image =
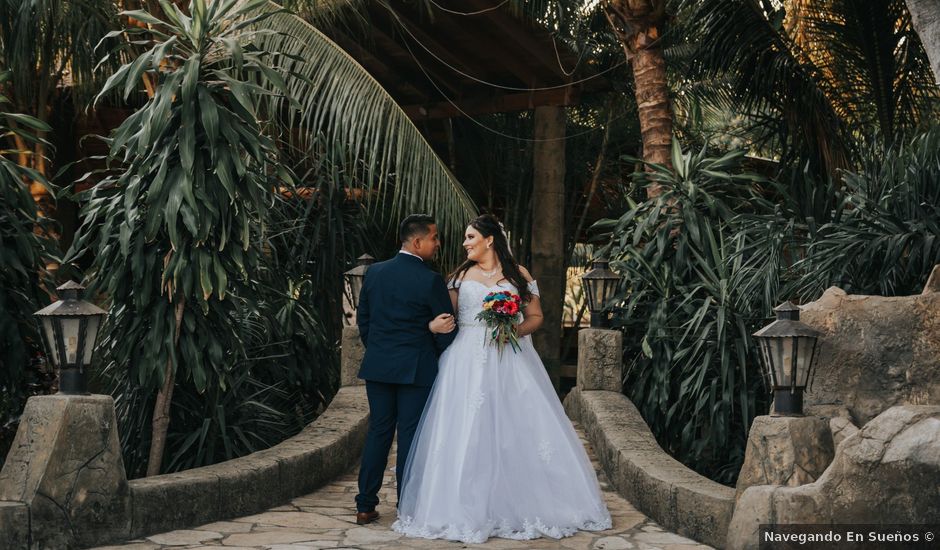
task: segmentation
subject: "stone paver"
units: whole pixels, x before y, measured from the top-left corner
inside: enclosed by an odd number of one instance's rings
[[[395,499],[394,474],[390,470],[386,474],[378,508],[381,518],[374,524],[364,527],[355,524],[354,496],[357,492],[357,466],[321,489],[263,513],[157,535],[115,546],[101,547],[92,550],[133,550],[145,548],[156,550],[224,550],[259,549],[271,550],[356,549],[362,550],[483,548],[487,549],[652,550],[706,550],[710,547],[666,531],[637,510],[611,488],[580,428],[579,433],[595,467],[613,523],[612,529],[600,532],[580,532],[574,536],[559,540],[543,539],[520,541],[492,538],[484,544],[474,545],[438,540],[428,540],[403,537],[389,528],[395,519]],[[388,464],[395,464],[394,454]]]

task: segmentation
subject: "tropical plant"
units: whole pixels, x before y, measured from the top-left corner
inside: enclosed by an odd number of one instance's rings
[[[625,393],[633,400],[665,450],[701,472],[726,483],[734,479],[741,464],[750,423],[765,401],[751,335],[767,317],[775,296],[765,296],[762,287],[752,283],[762,274],[746,255],[748,240],[732,223],[739,214],[749,211],[755,185],[763,179],[742,172],[743,152],[733,152],[715,159],[704,152],[683,155],[675,145],[672,154],[672,168],[649,164],[650,171],[634,175],[634,195],[653,182],[661,187],[662,195],[637,202],[618,219],[599,222],[595,226],[606,243],[600,254],[608,254],[613,267],[625,275],[625,281],[615,301],[615,321],[630,337],[624,339]]]
[[[0,263],[3,267],[0,271],[0,395],[0,437],[11,419],[19,415],[26,396],[26,366],[43,351],[32,314],[49,302],[43,288],[50,278],[45,265],[55,260],[54,245],[36,229],[49,223],[39,215],[29,188],[29,182],[48,183],[42,174],[13,160],[25,152],[15,147],[16,143],[34,144],[43,141],[34,134],[50,130],[46,124],[30,116],[13,112],[8,98],[0,94]],[[0,90],[9,79],[10,73],[0,73]],[[32,155],[34,150],[30,147],[24,154]]]
[[[139,87],[145,71],[156,76],[156,89],[145,106],[126,119],[110,136],[108,160],[121,166],[87,192],[82,229],[73,247],[73,258],[89,250],[93,255],[94,288],[105,292],[111,302],[108,323],[101,344],[109,361],[129,368],[133,381],[150,391],[156,390],[148,475],[160,473],[175,381],[190,381],[199,393],[216,386],[224,389],[240,376],[238,369],[246,353],[233,319],[240,300],[250,300],[258,266],[266,211],[272,203],[272,190],[291,178],[279,165],[277,145],[262,132],[256,105],[258,91],[246,75],[252,71],[273,82],[284,83],[264,53],[244,48],[232,37],[259,3],[192,1],[190,16],[164,1],[164,20],[142,11],[127,14],[162,30],[127,29],[132,34],[155,40],[151,48],[110,77],[98,97],[120,86],[126,98]]]
[[[748,144],[754,151],[790,163],[809,164],[813,174],[835,177],[839,169],[851,169],[866,151],[862,144],[875,133],[891,139],[927,123],[936,116],[938,95],[921,42],[914,31],[902,0],[874,0],[868,3],[845,0],[818,0],[778,2],[771,0],[689,0],[683,3],[680,32],[692,46],[686,57],[688,86],[683,101],[709,106],[720,112],[731,112],[746,116],[753,142]]]
[[[168,2],[161,2],[162,15],[135,10],[124,14],[150,28],[130,27],[123,32],[150,49],[114,73],[99,95],[118,89],[128,98],[146,75],[156,86],[145,106],[126,120],[110,137],[110,162],[122,164],[85,195],[84,223],[71,258],[92,252],[98,287],[112,298],[110,326],[103,344],[110,372],[119,364],[130,368],[130,382],[146,392],[128,400],[128,421],[132,423],[156,388],[147,474],[160,472],[174,388],[189,393],[215,392],[222,407],[236,406],[239,394],[225,395],[226,388],[268,387],[262,394],[277,402],[279,392],[306,396],[298,414],[304,419],[326,399],[336,379],[336,355],[332,349],[341,316],[338,284],[345,261],[358,253],[346,245],[365,246],[366,217],[381,227],[406,209],[434,209],[446,228],[460,228],[473,211],[472,203],[404,114],[368,74],[313,27],[269,2],[259,0],[215,2],[192,0],[188,13]],[[195,462],[172,452],[171,467],[176,468],[245,451],[248,445],[225,445],[227,431],[221,420],[235,410],[213,415],[198,442]],[[263,373],[283,368],[291,375],[277,386]],[[173,444],[188,445],[193,441],[184,427]],[[307,173],[298,180],[281,168],[287,164]],[[139,449],[142,440],[126,439],[125,450]],[[225,454],[200,448],[213,445],[221,439]],[[135,352],[135,342],[146,341],[145,353]]]
[[[870,147],[859,171],[843,173],[840,184],[831,190],[837,204],[832,219],[811,232],[808,226],[804,233],[810,235],[805,257],[793,266],[801,274],[798,283],[798,294],[813,300],[828,286],[836,285],[850,293],[892,296],[920,293],[934,265],[940,264],[940,127],[935,127],[909,140],[886,145],[877,144]]]
[[[64,2],[60,0],[0,0],[0,69],[10,70],[16,77],[3,83],[3,90],[16,112],[29,114],[43,123],[43,129],[33,128],[38,137],[45,138],[51,130],[49,126],[57,103],[65,96],[81,108],[85,107],[101,83],[101,77],[106,71],[94,72],[99,60],[95,52],[95,46],[105,34],[117,26],[117,2],[94,0],[80,0]],[[51,147],[45,139],[29,141],[16,136],[19,164],[34,169],[37,173],[51,178],[53,171],[48,164],[52,156]],[[41,180],[34,180],[31,191],[37,197],[47,192]],[[109,59],[103,66],[110,68],[116,64]]]
[[[669,166],[671,159],[670,151],[673,138],[673,113],[670,87],[667,79],[666,62],[662,42],[668,14],[667,10],[668,0],[605,0],[600,3],[613,30],[621,43],[626,57],[630,62],[633,70],[635,95],[643,143],[643,161]],[[660,190],[654,183],[647,191],[652,197]]]
[[[329,155],[331,163],[358,192],[369,216],[384,230],[396,227],[401,217],[412,212],[430,212],[438,218],[442,239],[458,239],[463,233],[466,221],[475,215],[476,208],[463,187],[439,158],[404,111],[367,71],[309,21],[278,9],[279,5],[269,2],[263,10],[272,10],[272,16],[264,21],[263,29],[256,25],[251,40],[262,50],[278,52],[277,61],[291,76],[286,79],[285,95],[269,94],[269,111],[288,115],[271,119],[290,146],[302,152],[307,160]],[[461,253],[457,247],[449,247],[444,264],[456,265]],[[320,25],[335,20],[321,10],[312,19]],[[300,110],[284,109],[287,102],[299,102]],[[263,84],[271,91],[273,83]]]

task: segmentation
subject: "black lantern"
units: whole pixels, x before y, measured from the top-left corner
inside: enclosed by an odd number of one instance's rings
[[[371,256],[367,254],[363,254],[357,260],[357,266],[344,273],[345,280],[348,286],[350,302],[354,311],[358,308],[358,303],[365,275],[370,265],[374,263],[375,259]]]
[[[766,376],[774,393],[774,416],[803,416],[803,392],[810,383],[818,353],[817,340],[822,333],[799,321],[800,310],[797,306],[788,301],[775,308],[777,319],[772,323],[754,334],[759,346],[760,356]]]
[[[609,264],[608,260],[597,259],[592,262],[592,269],[581,277],[585,291],[589,309],[591,313],[591,326],[597,328],[604,328],[609,327],[609,319],[604,309],[608,301],[613,297],[621,277],[609,269]]]
[[[106,312],[92,304],[81,300],[81,293],[85,288],[72,280],[56,288],[60,293],[60,300],[34,313],[41,321],[41,331],[47,354],[53,365],[60,370],[59,392],[63,394],[87,394],[85,372],[91,365],[97,335]]]

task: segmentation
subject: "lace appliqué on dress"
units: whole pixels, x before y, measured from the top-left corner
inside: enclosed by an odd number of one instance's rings
[[[392,525],[393,530],[407,536],[429,539],[443,539],[473,544],[485,543],[489,537],[495,537],[516,540],[530,540],[543,537],[558,539],[572,536],[580,530],[591,531],[602,531],[612,528],[611,518],[607,516],[603,521],[584,520],[576,520],[572,526],[548,526],[538,517],[532,519],[526,518],[522,520],[521,528],[514,528],[508,520],[490,520],[484,530],[455,525],[448,525],[434,530],[425,525],[417,526],[411,517],[399,517]]]

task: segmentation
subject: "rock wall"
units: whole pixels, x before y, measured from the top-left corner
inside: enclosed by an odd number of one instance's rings
[[[745,459],[736,484],[736,500],[749,487],[759,485],[799,486],[816,481],[830,465],[834,452],[833,435],[830,429],[830,422],[823,418],[813,416],[787,417],[759,416],[754,419],[749,434]]]
[[[831,465],[816,482],[798,487],[786,487],[766,485],[750,487],[741,495],[728,531],[727,549],[731,550],[758,549],[758,529],[761,524],[829,523],[850,524],[934,524],[940,516],[940,406],[917,406],[905,405],[891,408],[874,419],[858,432],[848,437],[836,448],[835,457]]]
[[[850,295],[834,287],[827,290],[820,299],[802,306],[801,321],[823,332],[817,369],[813,383],[805,398],[806,410],[821,414],[826,410],[844,406],[850,413],[855,424],[861,426],[891,406],[906,404],[915,405],[940,405],[940,292],[928,292],[916,296],[892,297]]]
[[[570,392],[564,403],[568,416],[580,422],[611,482],[617,490],[641,511],[669,530],[719,548],[725,540],[734,505],[734,490],[710,480],[693,471],[670,456],[659,446],[639,412],[630,400],[618,391],[587,391],[577,388]]]

